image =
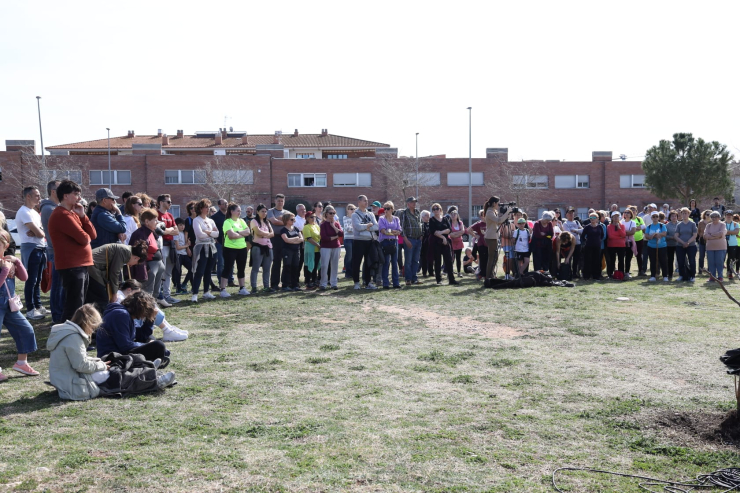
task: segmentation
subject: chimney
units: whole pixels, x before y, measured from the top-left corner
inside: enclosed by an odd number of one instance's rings
[[[228,137],[228,133],[226,128],[224,127],[221,132],[221,135],[224,139]]]
[[[295,128],[293,136],[296,137],[298,137],[299,133],[297,128],[296,130]]]
[[[244,145],[248,145],[248,135],[246,132],[242,137],[242,144]]]
[[[169,145],[169,138],[167,134],[163,134],[162,137],[162,145],[164,146]]]
[[[162,129],[158,129],[157,133],[157,137],[162,137]]]
[[[220,128],[219,130],[220,131],[215,134],[215,145],[222,145],[223,141],[222,132]]]
[[[282,135],[282,131],[275,131],[274,137],[273,140],[273,144],[281,144]]]
[[[177,130],[177,138],[182,139],[184,136],[184,130]]]
[[[486,155],[487,159],[494,160],[500,162],[508,162],[508,148],[486,148]]]
[[[593,151],[592,154],[592,162],[612,161],[612,152],[610,151]]]
[[[328,135],[328,129],[322,129],[321,134],[322,137],[327,137]]]
[[[133,130],[129,130],[128,133],[128,137],[130,138],[134,138],[135,136],[135,131]]]

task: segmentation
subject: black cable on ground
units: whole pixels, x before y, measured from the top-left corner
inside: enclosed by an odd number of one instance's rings
[[[665,480],[636,475],[614,472],[589,468],[563,467],[555,470],[552,474],[552,486],[557,492],[564,493],[556,484],[556,474],[560,471],[577,471],[597,473],[636,479],[640,479],[650,481],[645,483],[639,483],[640,487],[648,492],[657,493],[656,491],[648,488],[647,486],[656,486],[663,485],[663,491],[667,493],[688,493],[698,488],[724,488],[721,493],[727,493],[733,491],[740,491],[740,468],[729,468],[721,469],[711,473],[697,476],[696,482],[688,482]]]

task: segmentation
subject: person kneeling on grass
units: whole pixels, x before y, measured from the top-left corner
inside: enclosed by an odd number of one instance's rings
[[[180,329],[168,323],[162,310],[158,307],[154,321],[141,319],[134,320],[136,331],[135,341],[144,343],[150,340],[153,332],[152,327],[155,325],[163,330],[163,342],[173,342],[182,341],[188,339],[189,331]],[[134,279],[130,279],[125,281],[120,285],[116,295],[116,300],[119,304],[126,298],[142,290],[142,285]]]
[[[72,400],[85,400],[98,397],[101,393],[100,386],[105,386],[111,374],[110,369],[111,362],[87,356],[86,348],[90,341],[90,337],[102,321],[99,313],[92,304],[86,304],[76,310],[72,319],[52,327],[47,343],[47,348],[50,352],[49,367],[50,382],[58,391],[60,398]],[[174,372],[169,372],[156,378],[156,387],[162,389],[173,383],[175,377]],[[154,375],[161,363],[161,359],[153,361]],[[154,377],[150,383],[154,384]]]
[[[97,332],[97,353],[99,357],[112,352],[123,354],[142,354],[147,361],[153,361],[159,358],[164,360],[169,353],[162,341],[156,340],[146,343],[136,342],[135,320],[141,320],[154,321],[157,314],[157,308],[156,301],[153,296],[145,292],[137,292],[117,303],[110,303],[103,314],[103,324]]]

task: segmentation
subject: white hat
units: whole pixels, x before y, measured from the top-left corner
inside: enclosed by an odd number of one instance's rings
[[[615,215],[619,216],[622,214],[618,211],[613,211],[611,214],[611,216],[615,216]]]
[[[654,210],[651,214],[651,217],[655,216],[659,216],[660,215],[659,212],[655,211]]]

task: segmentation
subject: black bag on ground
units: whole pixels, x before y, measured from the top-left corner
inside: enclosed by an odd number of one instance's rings
[[[572,280],[572,274],[570,265],[566,263],[560,263],[557,276],[559,281],[568,281]]]
[[[110,375],[107,381],[99,385],[100,395],[107,397],[121,397],[126,394],[138,394],[157,391],[157,371],[154,367],[153,363],[146,360],[143,355],[137,354],[124,355],[113,352],[102,356],[101,361],[110,361]]]
[[[737,349],[728,350],[724,355],[720,356],[720,361],[724,363],[728,368],[727,374],[740,375],[740,348]]]
[[[510,280],[494,279],[489,280],[492,289],[514,289],[536,287],[548,287],[552,286],[563,287],[574,287],[574,284],[570,282],[560,281],[556,281],[548,274],[538,271],[536,271],[522,275],[519,279]]]

